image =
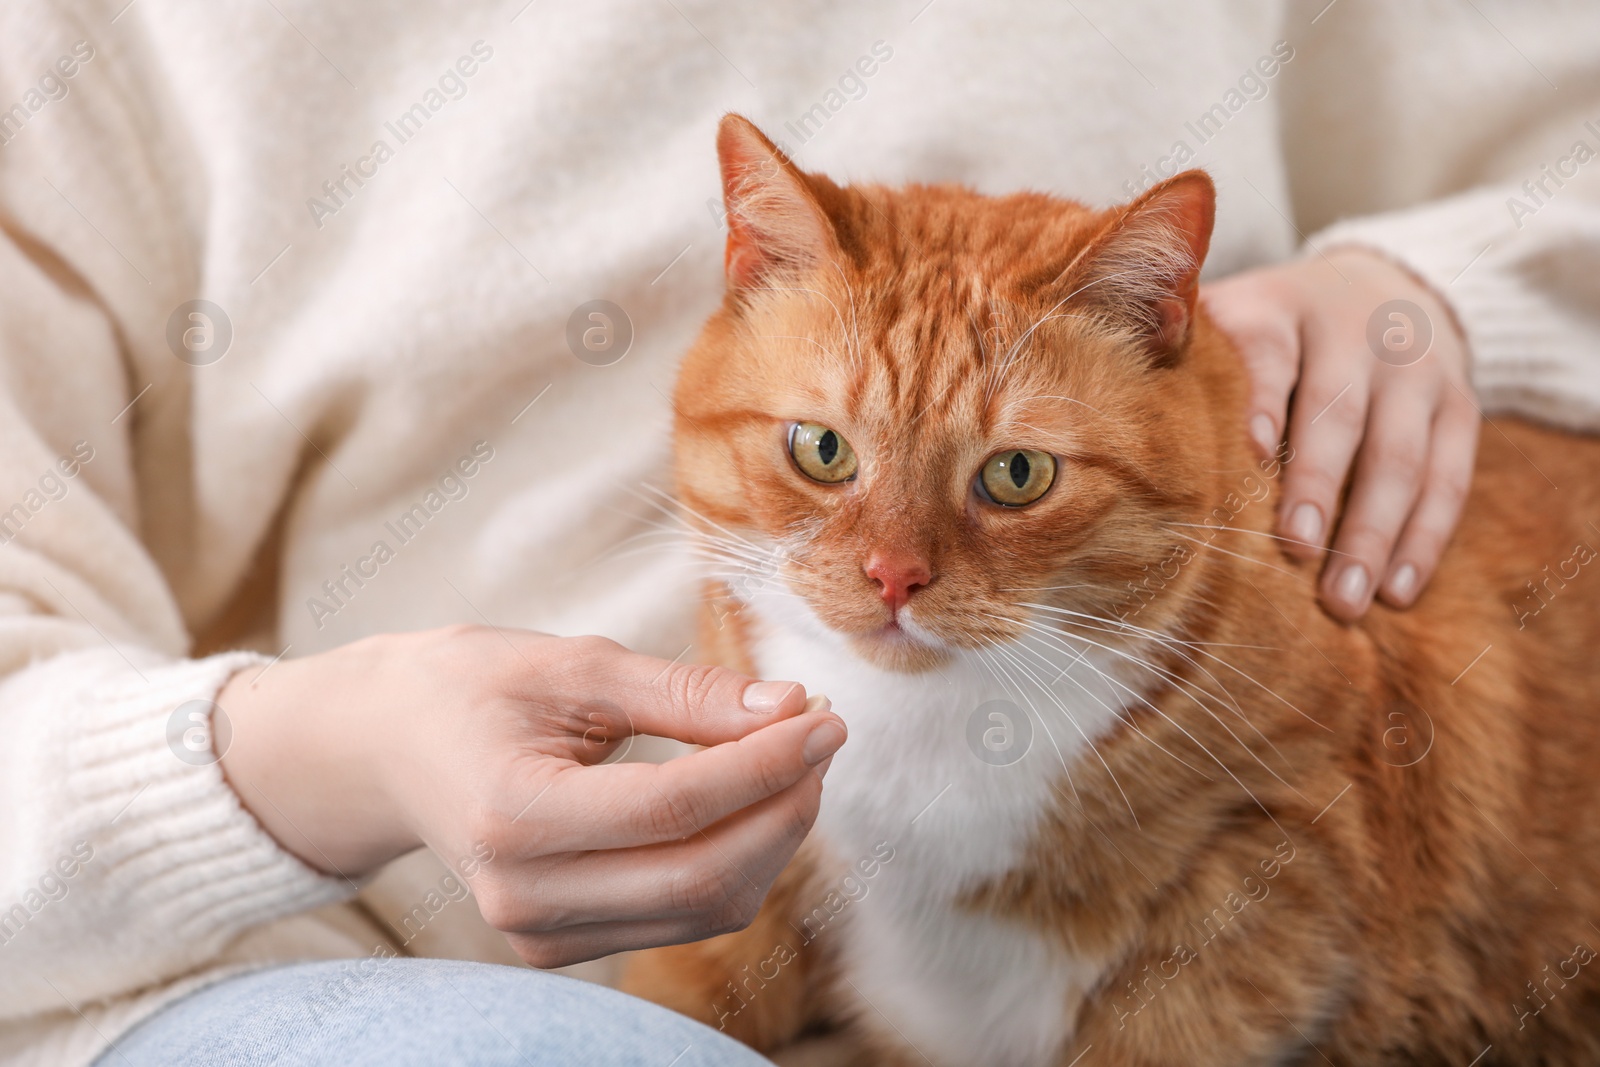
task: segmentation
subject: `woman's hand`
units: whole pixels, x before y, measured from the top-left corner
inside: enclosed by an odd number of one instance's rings
[[[1333,545],[1319,585],[1322,604],[1335,617],[1350,622],[1365,614],[1375,594],[1397,608],[1411,605],[1426,585],[1458,522],[1474,468],[1480,419],[1468,374],[1468,350],[1450,311],[1428,287],[1385,258],[1359,249],[1340,249],[1328,254],[1243,273],[1204,287],[1203,296],[1211,317],[1238,344],[1252,381],[1247,428],[1264,456],[1278,448],[1286,433],[1293,457],[1286,470],[1277,526],[1292,555],[1313,559]]]
[[[844,723],[825,708],[806,711],[804,689],[788,682],[754,682],[725,669],[661,662],[600,638],[562,638],[478,626],[372,637],[325,653],[239,673],[217,698],[233,726],[223,770],[248,809],[279,842],[316,868],[354,878],[424,843],[457,869],[477,868],[469,880],[482,912],[529,963],[547,968],[636,948],[696,939],[745,926],[815,820],[828,758],[846,739]],[[662,764],[599,763],[626,746],[636,731],[712,747]]]

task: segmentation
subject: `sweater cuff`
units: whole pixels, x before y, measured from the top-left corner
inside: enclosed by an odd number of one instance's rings
[[[235,652],[143,670],[145,677],[104,682],[92,699],[99,710],[95,721],[71,740],[68,753],[69,789],[97,812],[113,808],[96,838],[104,843],[96,848],[125,890],[148,898],[152,919],[186,939],[230,935],[261,922],[338,900],[355,890],[347,881],[322,875],[282,848],[250,815],[223,776],[212,733],[226,744],[232,732],[212,715],[216,695],[237,670],[268,661],[255,653]]]
[[[61,973],[84,976],[60,991],[76,1002],[122,991],[99,986],[94,958],[138,984],[162,981],[206,962],[241,933],[254,926],[351,896],[357,887],[346,879],[324,876],[281,847],[246,810],[224,777],[212,741],[213,729],[224,746],[230,732],[212,714],[215,696],[235,671],[266,660],[250,652],[174,662],[129,648],[127,660],[109,650],[69,654],[36,664],[12,677],[0,693],[9,712],[17,712],[36,745],[29,762],[36,769],[11,797],[20,806],[14,817],[38,834],[23,850],[67,884],[68,893],[10,946]]]
[[[1509,189],[1479,189],[1414,209],[1341,221],[1312,236],[1307,244],[1324,253],[1336,247],[1360,247],[1381,254],[1428,284],[1456,317],[1469,346],[1472,379],[1484,411],[1516,414],[1591,433],[1600,420],[1600,366],[1591,350],[1597,338],[1565,308],[1550,272],[1579,266],[1558,261],[1576,256],[1590,275],[1595,269],[1593,245],[1574,239],[1574,230],[1596,229],[1586,204],[1550,202],[1536,216],[1513,210]]]

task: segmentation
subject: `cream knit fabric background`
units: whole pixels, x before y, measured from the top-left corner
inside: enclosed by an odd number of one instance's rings
[[[214,765],[184,763],[167,741],[175,708],[211,696],[248,653],[189,659],[195,636],[215,626],[263,550],[282,562],[277,610],[252,616],[235,646],[302,656],[373,632],[483,619],[563,633],[600,632],[666,658],[680,654],[694,596],[674,550],[618,550],[651,516],[636,487],[662,481],[675,359],[719,297],[721,248],[712,130],[724,110],[741,110],[784,141],[802,164],[844,179],[962,181],[994,193],[1030,187],[1110,204],[1183,143],[1217,177],[1221,200],[1209,276],[1340,243],[1366,243],[1409,265],[1449,299],[1469,333],[1485,403],[1581,428],[1600,425],[1600,162],[1575,161],[1576,141],[1600,152],[1600,10],[1594,4],[1257,0],[752,4],[651,0],[548,2],[7,0],[0,15],[0,295],[0,517],[14,516],[0,552],[0,859],[0,1033],[6,1061],[81,1064],[160,1000],[242,962],[372,952],[375,928],[343,903],[355,887],[312,872],[276,847],[242,810]],[[636,334],[626,359],[601,367],[574,358],[565,337],[575,307],[601,297],[626,309]],[[178,360],[167,338],[175,308],[202,297],[224,310],[232,335],[224,357],[201,367]],[[336,602],[321,591],[382,538],[395,555]],[[385,527],[421,501],[430,517],[403,545]],[[476,443],[493,457],[427,498]],[[429,951],[466,951],[437,936]]]

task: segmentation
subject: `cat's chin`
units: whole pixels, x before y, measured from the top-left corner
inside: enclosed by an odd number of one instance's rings
[[[931,644],[899,627],[890,625],[869,633],[851,635],[849,639],[852,650],[865,661],[877,667],[902,673],[919,673],[941,667],[950,660],[952,653],[948,647]]]

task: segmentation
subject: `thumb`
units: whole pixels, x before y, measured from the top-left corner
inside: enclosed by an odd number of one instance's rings
[[[713,745],[736,740],[776,721],[796,716],[807,708],[807,692],[798,682],[756,680],[723,667],[673,662],[624,651],[619,662],[608,665],[609,690],[629,716],[633,732],[666,737],[697,745]]]

